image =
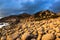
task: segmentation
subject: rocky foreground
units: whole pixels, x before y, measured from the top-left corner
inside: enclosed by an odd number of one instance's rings
[[[17,21],[12,22],[14,23],[9,23],[11,24],[8,26],[6,26],[0,29],[0,40],[60,40],[60,16],[56,14],[52,13],[54,12],[47,11],[43,11],[45,12],[40,12],[31,16],[27,17],[29,18],[20,19]],[[7,21],[5,21],[5,22],[9,22]],[[10,22],[10,19],[9,21]]]

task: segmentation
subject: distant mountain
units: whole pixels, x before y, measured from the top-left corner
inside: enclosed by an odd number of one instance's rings
[[[59,16],[59,15],[48,10],[44,11],[41,11],[36,13],[32,15],[25,13],[18,15],[10,15],[12,16],[5,17],[1,19],[0,18],[0,22],[10,22],[15,23],[13,22],[20,21],[22,19],[28,18],[29,20],[32,16],[33,20],[40,20],[44,19],[55,18]]]
[[[12,24],[10,23],[16,24],[22,21],[22,22],[27,21],[31,21],[35,20],[36,21],[46,19],[55,18],[60,16],[60,15],[59,15],[48,10],[44,11],[41,11],[36,13],[32,15],[25,13],[18,15],[13,15],[5,17],[1,19],[0,18],[0,22],[6,22]]]

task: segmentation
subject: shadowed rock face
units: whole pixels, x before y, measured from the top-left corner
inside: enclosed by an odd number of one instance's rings
[[[34,18],[35,16],[36,20],[40,20],[45,19],[54,18],[58,17],[57,14],[52,12],[48,10],[40,12],[39,12],[35,14],[34,13]]]
[[[3,20],[4,22],[8,22],[11,23],[9,26],[5,26],[5,27],[3,27],[0,29],[0,38],[1,38],[1,40],[60,40],[60,16],[56,14],[54,14],[53,12],[47,10],[47,11],[38,12],[38,13],[32,15],[29,15],[29,14],[21,14],[21,15],[9,16],[9,17],[5,17],[5,18],[1,19],[1,22]],[[9,20],[9,21],[6,21]],[[15,19],[17,19],[15,20]],[[11,22],[12,22],[12,23]]]
[[[1,19],[0,18],[0,22],[5,22],[12,23],[19,22],[21,18],[22,19],[27,18],[31,16],[31,15],[24,13],[23,14],[17,15],[13,15],[6,17],[5,17]]]

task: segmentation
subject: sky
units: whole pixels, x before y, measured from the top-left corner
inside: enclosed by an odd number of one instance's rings
[[[56,12],[60,12],[60,0],[0,0],[0,17],[3,17],[13,15],[17,15],[22,13],[26,13],[33,14],[40,11],[45,10],[50,10]]]

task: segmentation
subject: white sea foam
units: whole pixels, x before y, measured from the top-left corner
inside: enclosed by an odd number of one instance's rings
[[[5,27],[3,26],[8,26],[10,24],[6,23],[0,23],[0,28]]]
[[[1,16],[0,19],[2,18]]]

